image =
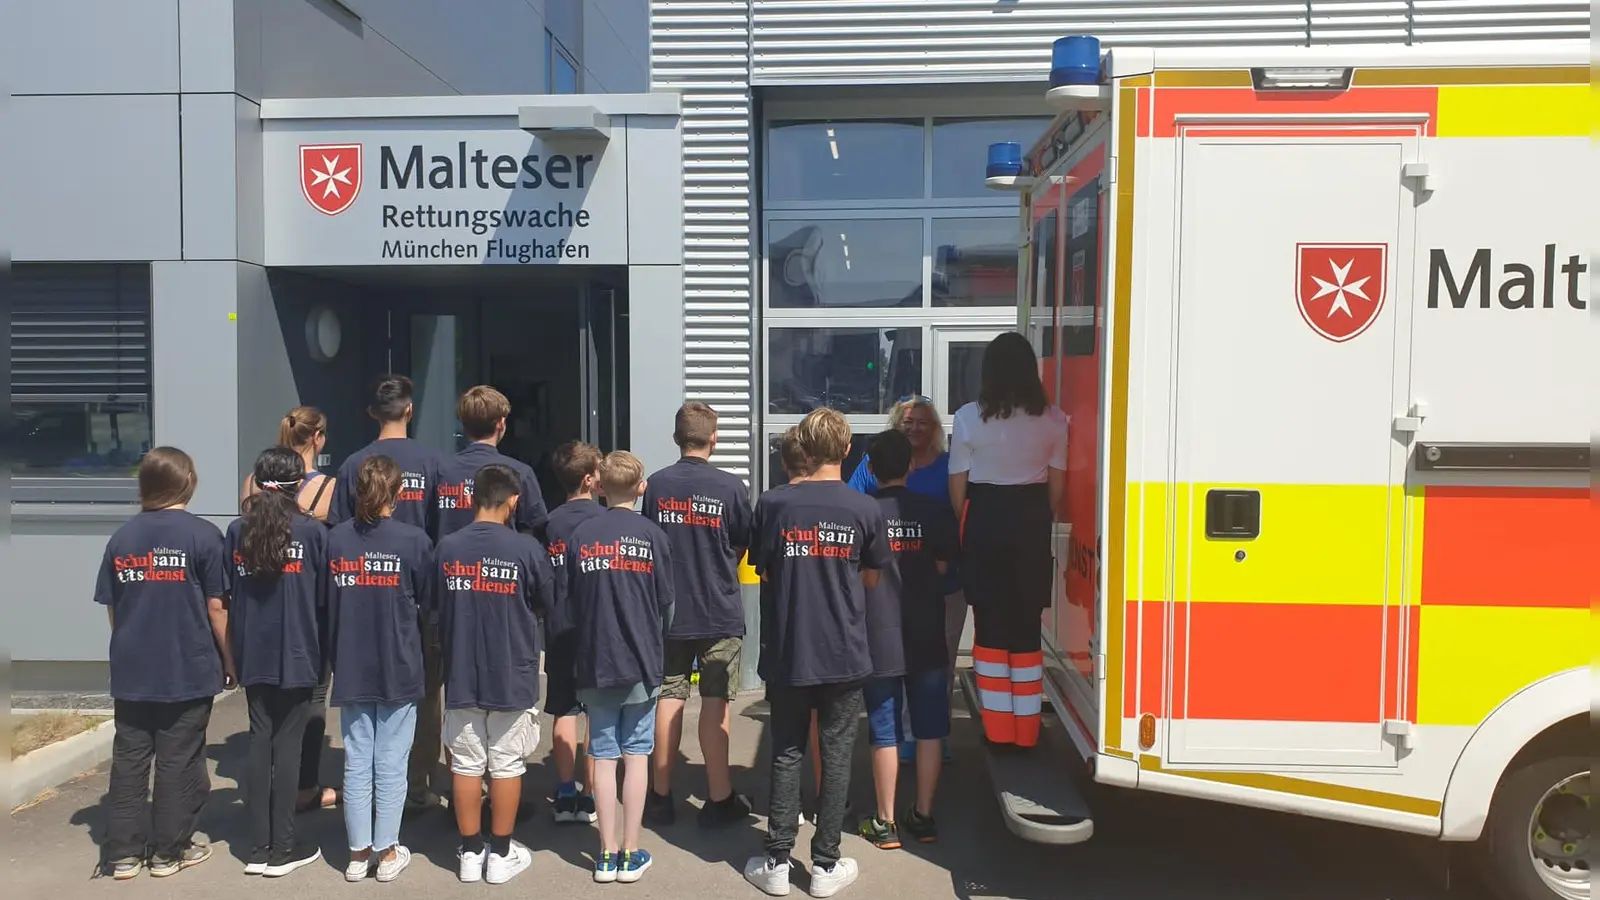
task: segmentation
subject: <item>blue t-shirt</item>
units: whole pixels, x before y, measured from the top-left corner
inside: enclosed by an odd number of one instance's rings
[[[504,465],[517,474],[521,492],[512,523],[518,531],[541,537],[549,515],[535,473],[525,463],[500,453],[495,446],[481,441],[470,444],[454,456],[442,461],[437,492],[437,510],[438,534],[441,538],[465,527],[474,521],[476,511],[472,502],[473,479],[478,470],[489,464]]]
[[[905,486],[912,493],[936,499],[950,508],[949,477],[949,452],[941,452],[931,465],[910,471]],[[849,480],[849,486],[867,495],[876,495],[879,483],[869,470],[869,457],[864,456]],[[940,590],[945,596],[961,590],[962,584],[955,560],[951,560],[946,573],[940,580]]]
[[[398,704],[420,700],[425,694],[420,618],[423,612],[433,613],[433,544],[421,529],[387,517],[370,524],[357,520],[348,520],[331,529],[328,538],[329,661],[334,675],[330,700],[333,705],[356,703]]]
[[[575,627],[576,655],[575,688],[620,688],[640,684],[652,689],[662,684],[665,628],[671,618],[674,595],[670,540],[655,523],[630,509],[615,507],[578,525],[571,537],[564,565],[569,582],[568,597]]]
[[[226,593],[224,536],[216,526],[184,510],[142,511],[118,528],[108,542],[96,582],[94,600],[111,608],[113,621],[109,653],[111,697],[123,701],[178,702],[214,696],[224,688],[221,658],[209,617],[208,598],[222,598]]]
[[[739,562],[749,543],[752,512],[746,487],[740,479],[697,457],[687,457],[648,477],[641,512],[659,525],[672,542],[675,607],[668,637],[674,640],[715,639],[744,636],[745,630],[742,595],[738,579]]]
[[[555,577],[555,583],[551,607],[546,615],[546,631],[547,647],[572,641],[574,622],[568,604],[569,578],[565,564],[573,533],[580,524],[605,512],[605,508],[592,499],[567,500],[550,513],[545,536],[545,545]]]
[[[351,455],[339,468],[333,497],[330,503],[327,521],[330,526],[355,518],[359,467],[368,458],[375,455],[383,455],[393,459],[401,471],[402,483],[393,512],[396,521],[424,530],[432,539],[438,536],[437,506],[436,497],[443,463],[439,453],[431,447],[410,438],[377,439]]]
[[[240,686],[264,684],[288,688],[313,687],[319,683],[323,668],[326,613],[327,529],[321,522],[299,514],[291,522],[291,536],[283,572],[261,576],[248,570],[241,555],[244,519],[236,519],[226,531],[227,572],[231,642]]]
[[[475,522],[442,538],[436,551],[441,634],[444,659],[446,708],[519,711],[532,709],[538,700],[541,639],[538,617],[550,604],[553,577],[546,553],[532,536],[493,522]]]

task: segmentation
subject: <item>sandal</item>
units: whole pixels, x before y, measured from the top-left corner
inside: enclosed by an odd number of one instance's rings
[[[335,808],[339,804],[341,797],[336,789],[322,785],[317,785],[310,801],[301,801],[297,799],[296,806],[296,811],[301,813]],[[332,798],[328,799],[331,793]]]

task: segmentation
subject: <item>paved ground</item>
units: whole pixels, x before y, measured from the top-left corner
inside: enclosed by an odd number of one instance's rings
[[[1006,833],[991,793],[975,723],[958,708],[953,764],[947,769],[938,811],[945,838],[938,844],[887,853],[847,836],[846,852],[862,861],[862,880],[847,894],[866,898],[1072,900],[1455,900],[1476,895],[1439,889],[1422,877],[1400,839],[1382,832],[1156,795],[1109,792],[1097,798],[1096,836],[1088,844],[1063,848],[1027,845]],[[219,844],[212,861],[166,880],[90,881],[104,822],[99,805],[106,778],[103,769],[62,788],[57,794],[14,814],[7,842],[7,896],[27,898],[117,896],[132,898],[215,898],[238,888],[261,900],[378,892],[393,898],[462,897],[500,889],[456,883],[454,872],[455,829],[447,811],[435,811],[407,821],[402,837],[418,857],[402,879],[392,884],[345,885],[340,874],[345,861],[342,820],[337,810],[302,817],[303,825],[330,856],[323,863],[277,881],[245,878],[235,854],[244,843],[240,777],[246,737],[242,696],[220,701],[210,731],[214,791],[201,827]],[[764,821],[709,834],[698,829],[690,814],[647,840],[657,864],[639,885],[600,887],[589,882],[595,838],[589,827],[550,825],[544,798],[555,784],[553,769],[544,758],[529,769],[524,791],[539,807],[516,834],[535,851],[535,866],[510,888],[523,897],[606,890],[644,898],[759,898],[737,872],[758,847]],[[765,809],[766,784],[756,760],[765,755],[765,706],[754,700],[740,704],[734,721],[735,784]],[[691,739],[686,762],[679,768],[678,793],[702,791],[703,772]],[[863,744],[852,790],[858,809],[870,798],[870,776]],[[327,751],[324,771],[339,771],[337,748]],[[801,829],[801,859],[812,829]]]

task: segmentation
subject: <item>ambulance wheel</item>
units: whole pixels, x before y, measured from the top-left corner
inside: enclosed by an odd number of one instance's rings
[[[1484,852],[1479,858],[1490,886],[1504,900],[1589,900],[1593,847],[1590,834],[1590,762],[1582,757],[1564,756],[1533,761],[1507,774],[1497,790],[1484,833]]]

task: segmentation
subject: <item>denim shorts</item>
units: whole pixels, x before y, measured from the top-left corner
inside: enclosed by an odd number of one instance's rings
[[[864,696],[868,717],[870,743],[875,748],[895,747],[904,739],[902,728],[903,712],[909,712],[912,735],[916,740],[938,740],[948,737],[950,732],[950,714],[949,693],[945,669],[939,668],[898,677],[872,679],[864,685]]]
[[[581,692],[587,711],[589,730],[588,755],[596,760],[615,760],[624,755],[635,756],[647,756],[653,753],[657,704],[655,699],[633,704],[597,702],[593,694]]]

